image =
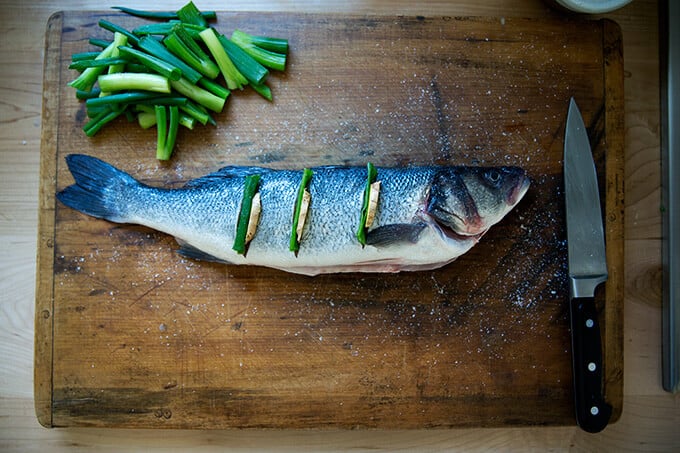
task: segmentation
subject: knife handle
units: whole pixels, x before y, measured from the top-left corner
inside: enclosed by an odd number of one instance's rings
[[[613,409],[604,399],[602,392],[603,385],[602,374],[602,345],[598,315],[595,306],[594,297],[579,297],[572,299],[570,303],[571,317],[573,372],[576,420],[578,425],[584,430],[591,433],[597,433],[604,429],[607,425]]]

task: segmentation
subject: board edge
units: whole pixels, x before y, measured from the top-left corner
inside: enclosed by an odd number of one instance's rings
[[[43,87],[41,141],[40,148],[40,172],[37,253],[36,260],[37,266],[35,299],[34,366],[34,406],[37,419],[42,426],[48,428],[53,427],[52,397],[53,363],[54,256],[56,167],[56,154],[52,150],[58,146],[58,126],[59,88],[55,97],[44,94],[52,91],[45,89],[51,85],[60,86],[61,39],[64,17],[64,12],[55,12],[48,18],[45,35],[45,49],[43,65]]]
[[[605,100],[606,158],[606,189],[605,202],[608,214],[605,220],[607,251],[607,260],[610,264],[609,269],[609,279],[606,284],[605,320],[607,320],[604,341],[606,346],[604,370],[605,374],[605,398],[613,407],[611,422],[616,422],[620,418],[623,408],[624,355],[623,351],[624,261],[624,194],[625,168],[624,164],[625,146],[624,134],[625,128],[624,81],[622,30],[616,22],[610,19],[602,19]]]

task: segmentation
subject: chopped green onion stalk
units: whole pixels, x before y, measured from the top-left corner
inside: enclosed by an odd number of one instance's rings
[[[177,19],[178,17],[177,12],[165,11],[148,11],[135,9],[119,6],[111,7],[127,14],[143,18],[152,19],[162,19],[160,20]],[[204,11],[199,13],[207,20],[216,20],[216,11]]]
[[[367,165],[367,177],[363,195],[363,200],[360,218],[360,222],[356,233],[356,237],[361,244],[365,247],[366,241],[366,228],[365,224],[368,215],[371,185],[377,179],[377,170],[370,161]]]
[[[161,129],[165,129],[165,127],[159,127],[159,141],[157,145],[157,151],[156,158],[159,160],[169,160],[172,154],[176,142],[176,138],[179,124],[179,111],[177,106],[169,106],[169,116],[167,128],[167,134],[164,138],[161,145],[160,140]],[[163,114],[161,114],[161,118],[157,117],[157,127],[160,126]]]
[[[253,198],[257,192],[260,178],[260,174],[254,174],[246,176],[244,185],[244,189],[238,218],[237,222],[235,239],[232,249],[238,253],[244,255],[246,254],[246,237]]]
[[[244,40],[241,35],[234,36],[232,33],[232,41],[240,47],[253,58],[265,67],[281,71],[285,71],[286,61],[286,55],[266,50]]]
[[[298,190],[294,209],[292,226],[289,244],[289,250],[298,253],[300,246],[297,236],[300,215],[304,194],[312,178],[313,174],[312,170],[305,168],[303,171],[302,178]]]
[[[210,59],[209,54],[197,43],[202,41],[198,33],[206,29],[198,26],[184,23],[180,23],[174,27],[173,33],[182,40],[185,45],[197,56],[202,59]]]
[[[97,80],[97,77],[105,71],[106,67],[94,67],[85,69],[75,80],[69,82],[69,86],[79,90],[89,91]],[[96,59],[102,59],[109,58],[112,52],[115,47],[115,43],[112,43],[100,52]]]
[[[181,112],[180,111],[179,120],[179,124],[186,128],[193,130],[194,128],[195,123],[195,119],[192,117],[188,115]]]
[[[263,49],[282,54],[287,54],[289,45],[286,39],[252,35],[237,29],[232,32],[232,40],[254,45]]]
[[[91,45],[102,48],[103,49],[107,48],[108,46],[112,44],[112,41],[103,40],[103,39],[90,38],[88,41]]]
[[[143,99],[138,101],[138,105],[161,105],[170,106],[174,105],[178,107],[184,105],[188,102],[187,98],[183,96],[173,95],[172,93],[169,95],[161,95],[156,97],[152,97],[148,99]]]
[[[108,105],[113,106],[124,106],[144,102],[149,102],[158,103],[158,100],[162,98],[168,98],[165,95],[157,93],[137,91],[132,92],[128,92],[111,94],[103,97],[92,98],[86,100],[86,107],[89,109]]]
[[[258,84],[262,84],[270,72],[264,66],[259,63],[247,53],[234,43],[222,35],[217,38],[224,48],[228,56],[238,71],[241,72],[250,83]]]
[[[129,61],[126,65],[126,72],[145,73],[153,72],[148,68],[148,67],[140,63],[132,62],[134,61]]]
[[[198,33],[206,28],[196,25],[183,23],[178,20],[172,20],[168,22],[147,24],[144,24],[132,30],[133,33],[140,36],[145,35],[155,35],[164,36],[176,31],[177,26],[180,25],[187,35],[191,36],[194,39],[199,39]]]
[[[203,125],[205,125],[209,123],[214,126],[216,123],[214,119],[210,115],[205,108],[200,105],[191,101],[180,107],[181,110],[186,113],[193,118],[198,121]]]
[[[180,20],[185,23],[201,26],[207,28],[208,26],[207,22],[199,10],[191,0],[179,10],[177,11],[177,15]]]
[[[111,57],[116,58],[120,58],[120,53],[119,48],[122,46],[127,45],[128,41],[127,35],[118,32],[114,32],[114,43],[115,47],[111,53]],[[125,68],[125,61],[121,62],[122,63],[112,64],[108,69],[108,73],[111,74],[123,72]]]
[[[182,60],[173,54],[161,43],[152,37],[146,36],[139,40],[139,48],[144,51],[179,68],[182,72],[182,76],[188,80],[193,84],[197,83],[202,76],[199,72],[193,69]]]
[[[175,33],[171,33],[165,37],[163,42],[168,49],[175,55],[181,59],[194,69],[203,75],[211,79],[216,78],[219,74],[219,67],[208,58],[204,59],[198,55]]]
[[[170,81],[171,87],[180,93],[195,101],[199,104],[217,113],[221,112],[224,106],[226,99],[215,95],[191,83],[184,78],[177,81]]]
[[[271,89],[265,84],[258,84],[250,83],[251,87],[259,94],[266,99],[270,101],[274,100],[273,99]]]
[[[87,136],[90,137],[94,136],[104,125],[110,122],[119,116],[125,109],[117,109],[107,108],[109,109],[104,109],[97,115],[90,120],[83,128],[84,131]]]
[[[140,39],[131,32],[123,27],[113,23],[104,19],[100,19],[98,24],[102,28],[115,33],[119,33],[127,37],[127,40],[134,45],[137,45]]]
[[[165,151],[166,140],[167,136],[167,110],[166,106],[158,105],[154,107],[155,109],[157,132],[157,143],[156,154],[157,158],[163,155]]]
[[[101,47],[101,51],[73,53],[69,68],[81,72],[69,85],[76,89],[76,98],[84,100],[88,120],[83,129],[87,136],[93,136],[105,125],[121,115],[145,128],[158,126],[157,155],[159,159],[168,159],[172,155],[179,125],[193,130],[196,123],[217,125],[210,112],[221,112],[232,90],[251,85],[255,91],[268,100],[272,101],[272,92],[265,82],[271,68],[284,69],[288,45],[287,40],[250,35],[235,29],[230,40],[208,26],[208,20],[217,18],[215,12],[202,12],[190,1],[176,12],[137,10],[125,7],[113,7],[125,13],[149,19],[159,19],[165,22],[145,24],[131,31],[105,19],[99,21],[100,28],[113,32],[113,40],[89,39],[91,45]],[[226,87],[217,80],[221,73],[226,83]],[[246,245],[250,239],[251,231],[245,241]],[[259,210],[251,213],[254,219]]]
[[[197,84],[204,88],[215,95],[221,98],[225,99],[229,96],[230,92],[228,89],[217,83],[209,79],[203,78]]]
[[[182,71],[175,66],[149,54],[127,46],[122,46],[118,48],[122,55],[133,58],[140,62],[149,69],[171,80],[178,80],[182,75]]]
[[[248,81],[236,68],[228,56],[224,48],[219,41],[217,32],[213,28],[208,28],[199,34],[204,43],[205,43],[216,62],[230,90],[241,89]]]
[[[96,51],[91,51],[87,52],[82,52],[73,54],[70,61],[74,62],[86,60],[93,60],[98,56],[100,52]]]
[[[128,90],[141,90],[162,93],[171,93],[170,84],[167,78],[157,74],[135,73],[113,73],[99,76],[98,81],[101,90],[105,92],[110,92]]]
[[[128,61],[124,58],[116,57],[109,57],[109,58],[81,60],[77,60],[71,63],[68,68],[79,71],[83,71],[89,68],[103,67],[105,71],[105,69],[112,65],[124,64]]]
[[[76,98],[80,100],[85,100],[99,97],[101,90],[97,88],[89,91],[79,90],[76,91]]]
[[[144,129],[148,129],[156,124],[157,121],[155,112],[149,112],[143,111],[138,113],[137,118],[139,126]]]

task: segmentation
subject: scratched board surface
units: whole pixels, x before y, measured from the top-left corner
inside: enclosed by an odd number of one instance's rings
[[[95,25],[101,17],[131,28],[145,21],[114,13],[64,12],[50,18],[46,37],[36,324],[36,412],[45,426],[187,427],[192,428],[259,427],[371,427],[394,428],[573,424],[562,176],[563,129],[569,97],[576,97],[591,135],[605,210],[610,280],[597,297],[604,328],[606,394],[618,417],[621,409],[622,211],[622,59],[619,27],[610,22],[551,21],[493,18],[405,17],[243,13],[219,13],[215,27],[226,35],[236,28],[253,33],[289,38],[291,50],[287,71],[269,77],[275,100],[271,104],[247,89],[233,93],[215,126],[180,132],[175,156],[168,164],[155,161],[155,130],[144,131],[120,118],[91,139],[84,136],[85,107],[66,84],[76,73],[67,69],[71,54],[90,49],[87,38],[110,36]],[[177,255],[175,239],[143,227],[115,224],[82,215],[56,202],[54,193],[73,183],[63,158],[74,151],[100,157],[150,185],[173,187],[229,164],[298,168],[329,164],[394,166],[422,164],[517,165],[526,168],[533,184],[525,199],[471,251],[442,270],[396,274],[338,274],[311,278],[269,269],[195,262]]]

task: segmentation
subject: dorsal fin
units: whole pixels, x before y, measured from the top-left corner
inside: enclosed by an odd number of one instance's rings
[[[259,174],[261,175],[270,171],[271,170],[262,167],[242,166],[226,166],[214,172],[198,178],[189,181],[185,183],[184,188],[196,188],[208,184],[218,183],[227,178],[232,178],[236,177],[241,178],[254,174]]]

